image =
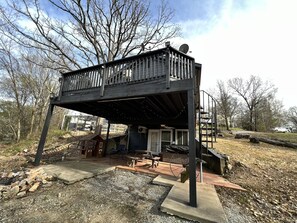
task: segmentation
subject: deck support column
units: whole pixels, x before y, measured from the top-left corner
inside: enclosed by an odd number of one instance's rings
[[[37,151],[35,157],[34,165],[36,165],[36,166],[40,164],[41,159],[45,143],[47,134],[48,132],[49,127],[51,118],[53,114],[54,106],[54,105],[50,103],[48,109],[47,115],[46,118],[42,132],[38,146]]]
[[[195,98],[194,89],[190,89],[192,90],[188,90],[187,94],[188,100],[188,120],[189,140],[189,190],[189,194],[190,206],[195,207],[197,207],[197,203],[196,184],[196,157],[195,136],[196,135],[195,130],[196,117],[195,110]]]
[[[110,130],[110,121],[108,121],[108,125],[107,129],[106,140],[104,151],[104,155],[105,155],[108,147],[109,136]]]

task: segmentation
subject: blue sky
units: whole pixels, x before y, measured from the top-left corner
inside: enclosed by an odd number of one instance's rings
[[[195,58],[195,61],[202,64],[202,89],[207,90],[216,87],[216,80],[225,80],[235,77],[240,77],[247,78],[251,75],[258,75],[264,80],[268,80],[275,84],[278,89],[277,98],[283,101],[285,108],[297,106],[296,90],[297,84],[297,0],[168,0],[168,5],[175,10],[175,14],[173,22],[178,23],[182,29],[182,37],[171,40],[173,46],[178,48],[181,44],[186,43],[190,46],[191,56]],[[162,0],[151,0],[152,4],[152,8]],[[52,14],[57,13],[47,8]],[[45,0],[42,0],[43,4],[47,4]]]
[[[241,77],[246,78],[252,75],[258,75],[264,80],[268,80],[275,84],[278,89],[277,98],[283,101],[285,108],[297,105],[296,91],[297,83],[297,1],[293,0],[254,0],[244,1],[228,0],[222,1],[208,0],[200,1],[196,0],[174,1],[169,1],[170,5],[176,10],[175,22],[178,22],[182,28],[183,36],[172,41],[174,46],[178,46],[183,43],[187,43],[190,47],[191,52],[190,55],[195,58],[196,62],[201,63],[203,67],[202,74],[202,88],[206,90],[214,88],[218,79],[225,80],[235,77]]]

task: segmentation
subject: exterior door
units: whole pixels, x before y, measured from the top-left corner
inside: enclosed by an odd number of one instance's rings
[[[160,137],[160,130],[149,130],[148,139],[148,150],[154,153],[159,153],[161,152]]]

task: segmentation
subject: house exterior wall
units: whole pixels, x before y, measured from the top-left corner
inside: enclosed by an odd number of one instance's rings
[[[138,130],[138,126],[130,126],[129,129],[129,143],[128,147],[129,151],[142,150],[146,150],[147,148],[147,138],[148,134],[147,132],[141,133]]]
[[[165,146],[168,145],[173,145],[188,146],[189,138],[188,130],[186,129],[164,128],[152,129],[148,129],[144,132],[140,133],[138,127],[136,126],[131,126],[129,132],[129,151],[142,150],[148,150],[153,152],[157,154],[164,151]],[[184,139],[181,139],[181,135],[183,135]],[[184,134],[179,134],[182,133]]]

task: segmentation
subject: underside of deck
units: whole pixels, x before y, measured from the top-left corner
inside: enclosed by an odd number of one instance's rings
[[[95,90],[87,92],[63,96],[58,100],[52,100],[52,104],[62,107],[82,112],[96,116],[103,117],[110,121],[110,123],[132,124],[143,125],[149,127],[157,127],[161,125],[173,126],[181,128],[188,128],[188,122],[187,90],[191,89],[193,85],[192,79],[180,81],[172,82],[170,89],[166,89],[165,84],[165,79],[159,79],[143,83],[125,84],[113,86],[106,86],[104,95],[100,96],[99,90]]]

